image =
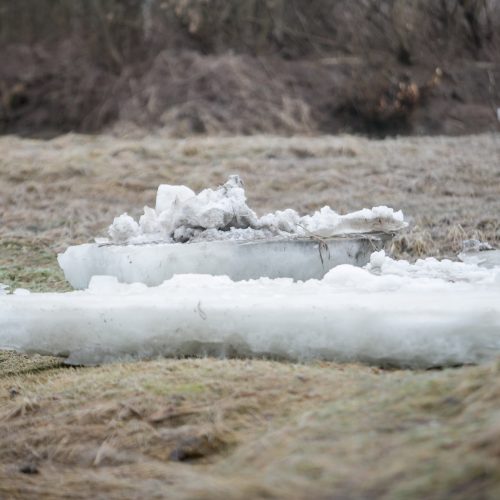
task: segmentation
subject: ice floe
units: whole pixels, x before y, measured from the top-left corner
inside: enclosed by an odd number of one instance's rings
[[[278,278],[289,277],[297,280],[320,279],[335,265],[349,263],[361,266],[366,265],[373,250],[381,249],[389,236],[375,233],[370,235],[330,238],[320,240],[308,238],[259,240],[251,241],[227,240],[190,243],[149,243],[141,245],[109,245],[87,244],[70,247],[57,258],[67,280],[76,289],[86,289],[93,275],[104,275],[115,276],[120,282],[127,283],[141,282],[154,287],[176,274],[198,274],[225,275],[234,280],[256,279],[262,277]]]
[[[22,351],[66,356],[68,363],[95,364],[110,361],[164,356],[207,355],[267,356],[291,360],[319,359],[341,361],[358,361],[375,364],[419,368],[481,362],[500,354],[500,268],[484,269],[476,265],[426,259],[413,264],[395,261],[377,251],[365,268],[342,264],[329,271],[322,280],[295,282],[290,279],[262,279],[235,282],[224,276],[178,275],[156,287],[148,287],[143,284],[122,284],[112,277],[93,277],[88,290],[57,294],[4,295],[0,297],[0,347]]]
[[[495,251],[482,244],[466,244],[461,263],[429,258],[412,263],[390,259],[382,249],[395,232],[406,226],[402,212],[382,206],[341,215],[327,206],[311,215],[300,215],[291,208],[258,217],[248,206],[241,180],[233,175],[222,187],[204,190],[197,194],[185,186],[159,186],[155,208],[146,207],[138,222],[126,213],[116,217],[109,229],[107,239],[98,239],[95,243],[70,247],[57,258],[68,280],[77,291],[65,293],[30,293],[22,289],[10,294],[0,285],[0,348],[64,356],[68,363],[92,365],[110,361],[151,358],[158,356],[262,356],[298,361],[317,359],[419,368],[481,362],[500,354],[500,266]]]
[[[289,277],[298,280],[321,278],[335,265],[348,263],[361,266],[366,264],[372,251],[381,249],[394,232],[406,227],[402,212],[383,206],[340,215],[329,207],[325,207],[311,215],[300,216],[296,211],[290,208],[259,217],[247,204],[242,182],[238,176],[232,175],[225,184],[216,189],[206,189],[197,194],[185,186],[159,185],[155,209],[146,206],[138,223],[126,213],[115,218],[108,231],[109,239],[99,238],[96,243],[69,247],[58,259],[67,279],[75,289],[86,289],[93,275],[111,275],[126,283],[141,282],[151,286],[158,285],[175,274],[199,274],[226,275],[235,280]]]

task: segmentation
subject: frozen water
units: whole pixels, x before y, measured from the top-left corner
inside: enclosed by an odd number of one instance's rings
[[[371,254],[367,268],[376,274],[393,275],[423,278],[437,278],[448,281],[456,282],[461,281],[473,283],[474,282],[481,282],[493,276],[491,271],[478,266],[460,262],[455,262],[447,259],[439,260],[434,258],[420,259],[412,264],[405,260],[395,260],[386,256],[384,250]]]
[[[274,240],[266,241],[245,241],[231,240],[176,244],[161,243],[137,245],[107,245],[89,244],[70,247],[57,257],[69,283],[76,289],[85,289],[94,275],[108,275],[115,276],[123,283],[141,282],[154,287],[176,274],[199,274],[226,275],[234,280],[255,279],[261,277],[279,278],[290,277],[296,280],[304,280],[312,278],[321,278],[335,265],[350,263],[361,266],[366,264],[372,251],[383,247],[385,240],[390,237],[385,234],[326,239],[320,241],[313,239]]]
[[[463,252],[476,252],[494,250],[494,247],[487,242],[484,242],[476,239],[473,239],[469,240],[464,240],[463,243]]]
[[[137,222],[127,214],[116,217],[108,232],[110,239],[97,239],[95,244],[68,248],[58,259],[66,277],[73,287],[80,289],[87,287],[92,276],[97,274],[112,275],[127,283],[138,281],[154,286],[178,273],[205,273],[215,275],[226,275],[235,280],[269,277],[290,277],[296,280],[320,278],[335,265],[346,263],[366,265],[370,252],[381,248],[390,235],[406,226],[402,212],[383,206],[340,215],[327,206],[311,215],[301,216],[291,208],[259,217],[248,207],[241,179],[233,174],[225,184],[215,189],[206,189],[197,194],[185,186],[161,185],[158,190],[155,209],[144,207],[144,213]]]
[[[399,230],[406,226],[402,211],[394,212],[394,209],[383,206],[371,208],[371,210],[365,209],[342,216],[333,211],[330,207],[323,207],[320,211],[316,212],[311,216],[306,216],[300,219],[299,225],[305,228],[307,232],[313,234],[325,237],[340,234],[346,234],[363,233],[377,231],[383,231],[390,232]]]
[[[288,209],[259,217],[247,204],[242,181],[237,175],[232,175],[225,184],[216,189],[206,189],[197,194],[185,186],[160,185],[158,189],[155,210],[146,206],[138,224],[126,214],[116,218],[108,231],[111,243],[126,243],[135,244],[154,241],[171,242],[188,242],[222,240],[254,240],[259,239],[305,237],[313,236],[322,237],[329,237],[342,234],[353,234],[379,232],[391,232],[399,230],[406,226],[402,212],[383,206],[365,209],[341,216],[329,207],[325,207],[311,215],[301,216],[294,210]]]
[[[108,232],[110,237],[114,242],[121,243],[126,242],[139,235],[140,231],[139,225],[137,223],[133,218],[126,213],[124,213],[114,219],[113,223],[110,227]]]
[[[4,295],[0,297],[0,347],[45,354],[64,355],[69,363],[94,364],[114,360],[148,358],[161,355],[172,356],[234,353],[243,356],[270,356],[293,360],[323,359],[362,362],[420,368],[482,362],[500,354],[500,267],[488,270],[474,265],[427,259],[414,264],[396,262],[377,252],[365,268],[343,265],[335,267],[321,280],[294,282],[290,279],[266,279],[235,282],[226,277],[202,275],[179,275],[157,287],[149,288],[142,284],[122,284],[112,277],[93,277],[88,290],[61,294]]]
[[[159,216],[162,212],[167,211],[173,206],[196,196],[194,191],[185,186],[175,186],[163,184],[159,186],[157,192],[155,210]]]
[[[487,268],[491,268],[496,266],[500,266],[500,250],[496,249],[486,242],[482,242],[478,240],[467,240],[463,242],[463,251],[457,256],[465,263],[477,264],[480,266]]]

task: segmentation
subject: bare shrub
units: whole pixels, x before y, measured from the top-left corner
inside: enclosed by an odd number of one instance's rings
[[[500,4],[493,0],[336,0],[247,0],[240,2],[217,0],[21,0],[0,5],[0,132],[35,133],[78,131],[98,131],[119,119],[150,127],[164,126],[174,134],[274,132],[278,133],[355,131],[380,135],[418,132],[460,133],[497,128],[496,110],[500,96],[496,82],[500,77],[499,44]],[[437,67],[442,71],[439,84],[429,86]]]

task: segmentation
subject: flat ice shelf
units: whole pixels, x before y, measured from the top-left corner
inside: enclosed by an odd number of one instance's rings
[[[385,233],[370,234],[325,238],[327,239],[303,238],[244,241],[227,240],[190,243],[156,243],[115,245],[87,244],[69,247],[66,251],[58,256],[58,260],[67,280],[76,289],[84,289],[88,287],[91,277],[95,275],[115,276],[120,282],[129,283],[139,282],[151,286],[157,286],[177,274],[198,274],[225,275],[234,281],[256,279],[261,277],[278,278],[288,277],[297,280],[320,279],[333,267],[342,264],[349,264],[360,266],[367,264],[371,253],[382,248],[393,235]]]
[[[234,282],[224,276],[178,275],[157,287],[148,287],[143,284],[121,284],[113,277],[93,277],[89,290],[64,293],[0,295],[0,348],[66,356],[69,363],[86,364],[161,356],[212,355],[266,356],[292,360],[320,359],[416,367],[442,366],[486,361],[500,354],[500,267],[491,270],[468,264],[430,259],[413,264],[403,261],[391,261],[380,252],[373,255],[369,265],[363,268],[346,265],[336,266],[321,280],[298,282],[288,279],[242,281]]]

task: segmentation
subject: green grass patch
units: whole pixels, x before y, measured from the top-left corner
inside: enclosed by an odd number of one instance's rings
[[[64,275],[57,262],[57,255],[48,245],[41,241],[17,239],[0,241],[0,282],[9,286],[11,290],[18,288],[24,288],[34,292],[67,291],[72,289],[66,281]]]

